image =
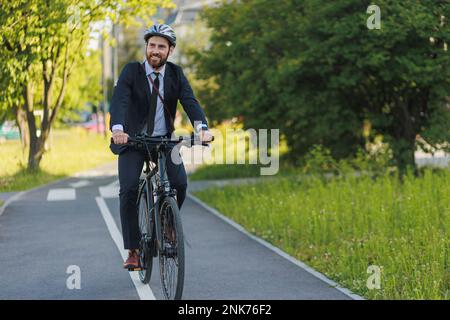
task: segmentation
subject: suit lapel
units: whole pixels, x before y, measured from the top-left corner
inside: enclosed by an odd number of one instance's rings
[[[139,69],[140,73],[140,77],[142,80],[140,85],[142,90],[144,90],[146,97],[147,102],[146,104],[148,107],[148,109],[150,105],[151,93],[147,77],[145,70],[145,67],[143,63],[138,63],[140,64]]]
[[[166,63],[165,69],[164,80],[164,99],[166,102],[166,106],[167,104],[167,102],[171,100],[170,99],[173,93],[172,85],[173,83],[172,71],[168,64]]]

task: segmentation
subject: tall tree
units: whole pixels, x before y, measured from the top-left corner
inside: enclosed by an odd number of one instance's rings
[[[29,135],[29,145],[28,168],[32,170],[37,169],[45,151],[44,146],[57,114],[63,103],[71,73],[76,65],[82,63],[86,53],[86,45],[89,40],[92,23],[110,21],[117,23],[118,19],[125,25],[132,22],[137,16],[147,21],[156,11],[157,6],[171,6],[170,0],[131,0],[127,1],[113,0],[14,0],[1,3],[0,18],[0,70],[1,74],[0,88],[5,94],[0,98],[4,108],[16,109],[16,114],[26,118],[26,128],[28,132],[21,131]],[[42,117],[37,121],[35,114],[36,109],[42,110]]]
[[[199,77],[213,81],[217,84],[204,89],[205,106],[220,111],[219,116],[242,116],[246,127],[279,127],[285,135],[293,157],[304,155],[313,144],[323,144],[331,149],[334,156],[339,158],[351,155],[364,144],[363,129],[368,120],[371,125],[371,137],[381,134],[393,151],[395,164],[402,170],[409,166],[414,166],[414,152],[422,136],[430,146],[448,145],[450,113],[447,108],[447,98],[450,94],[450,56],[448,52],[450,2],[437,0],[408,1],[381,0],[376,2],[381,10],[381,29],[370,30],[367,26],[369,1],[353,0],[328,1],[324,0],[290,0],[275,2],[267,0],[249,0],[245,1],[229,1],[218,7],[206,11],[205,20],[212,31],[210,48],[196,53],[196,66]]]
[[[305,4],[305,15],[307,19],[302,30],[302,37],[305,41],[305,51],[301,55],[302,61],[292,74],[301,88],[314,76],[314,83],[324,84],[319,90],[313,88],[310,92],[314,95],[333,93],[335,102],[353,115],[350,119],[360,120],[369,119],[372,129],[372,136],[381,133],[392,149],[395,163],[403,173],[408,166],[415,168],[414,153],[420,140],[416,138],[420,136],[426,139],[428,144],[436,146],[444,144],[450,140],[449,133],[450,114],[447,108],[447,98],[450,94],[450,57],[447,45],[450,41],[450,27],[448,20],[450,13],[450,1],[401,1],[385,0],[376,2],[381,12],[380,29],[368,29],[367,22],[370,15],[366,11],[371,2],[352,0],[344,0],[337,2],[316,1],[308,0]],[[291,54],[287,61],[294,61],[299,58]]]

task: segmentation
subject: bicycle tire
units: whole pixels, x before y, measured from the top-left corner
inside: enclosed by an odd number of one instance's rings
[[[152,242],[154,242],[153,232],[154,228],[152,220],[152,216],[149,209],[147,197],[148,188],[145,182],[140,193],[139,192],[138,205],[138,215],[140,235],[140,252],[139,256],[142,269],[138,271],[140,279],[142,283],[147,284],[150,282],[153,264],[153,254],[152,250],[153,246]]]
[[[184,239],[180,213],[177,202],[174,197],[165,197],[161,203],[160,211],[161,223],[160,225],[162,238],[162,250],[158,251],[159,259],[161,285],[164,296],[168,300],[181,300],[184,284],[185,262]],[[176,276],[170,275],[171,268],[169,265],[176,267]]]

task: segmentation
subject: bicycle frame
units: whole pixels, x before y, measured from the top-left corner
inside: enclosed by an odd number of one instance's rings
[[[161,200],[167,197],[174,197],[176,194],[176,190],[171,188],[166,171],[166,151],[170,151],[168,146],[173,143],[173,147],[184,141],[190,141],[190,147],[198,142],[192,134],[191,137],[179,137],[178,140],[172,140],[169,138],[153,138],[157,140],[152,142],[152,138],[145,135],[133,138],[129,137],[129,142],[138,146],[145,146],[149,158],[146,162],[146,168],[144,172],[146,173],[145,184],[139,188],[137,199],[140,199],[140,194],[142,193],[143,187],[147,187],[147,203],[152,205],[153,212],[151,216],[154,222],[153,225],[153,236],[156,235],[157,250],[161,252],[163,250],[162,246],[162,242],[160,214],[159,213]],[[156,154],[157,156],[156,168],[150,169],[149,162],[151,158],[151,154],[147,142],[155,143]],[[150,184],[152,187],[152,195],[148,192]],[[152,177],[155,177],[155,185],[152,184]],[[201,145],[208,146],[208,143],[203,143],[202,141]],[[110,142],[114,143],[112,137]],[[156,196],[156,200],[155,202],[154,196]]]
[[[150,170],[149,160],[146,160],[146,168],[144,172],[146,174],[144,187],[146,187],[147,204],[151,204],[152,211],[150,216],[153,220],[153,235],[156,236],[156,242],[159,251],[163,250],[162,245],[162,238],[160,224],[161,224],[160,215],[160,203],[163,198],[176,195],[176,191],[170,187],[170,182],[169,182],[166,170],[166,146],[162,145],[158,145],[156,148],[156,153],[158,158],[156,167]],[[149,186],[151,186],[152,194],[150,195]],[[142,191],[143,187],[138,194],[138,199]],[[155,182],[153,185],[152,178],[155,177]],[[150,208],[148,208],[149,212]]]

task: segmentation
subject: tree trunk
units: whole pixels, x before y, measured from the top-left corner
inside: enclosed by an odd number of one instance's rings
[[[415,139],[410,139],[408,140],[404,138],[400,138],[394,141],[392,146],[393,154],[398,169],[401,176],[406,175],[408,168],[412,169],[414,174],[418,174],[417,169],[415,162]]]
[[[29,131],[27,123],[27,117],[25,109],[25,106],[16,106],[12,108],[15,115],[15,117],[16,123],[19,129],[21,138],[22,146],[22,151],[25,152],[25,150],[29,147],[30,143],[30,138]]]
[[[69,48],[67,43],[65,52],[62,81],[56,103],[52,104],[52,89],[56,74],[56,60],[59,56],[61,52],[61,47],[58,47],[55,57],[55,60],[48,64],[46,60],[42,60],[42,67],[44,84],[43,107],[43,115],[40,128],[42,133],[37,138],[36,125],[36,120],[34,115],[33,94],[33,89],[31,81],[24,88],[24,94],[26,105],[26,114],[29,132],[30,134],[30,145],[28,161],[28,170],[33,171],[39,169],[40,163],[45,152],[45,145],[50,133],[51,127],[56,118],[56,115],[62,104],[65,93],[70,72],[71,65],[69,59]]]
[[[29,134],[29,148],[27,169],[30,171],[34,171],[39,170],[40,161],[44,152],[44,145],[42,142],[42,131],[40,137],[37,137],[37,133],[36,120],[34,113],[33,92],[33,88],[31,83],[25,84],[24,91],[25,104],[26,108],[25,111],[27,122]]]
[[[407,173],[408,168],[413,170],[413,174],[418,175],[417,167],[415,161],[416,137],[415,127],[413,121],[410,111],[409,112],[410,107],[408,103],[403,101],[398,101],[396,108],[396,120],[398,124],[395,128],[394,137],[395,139],[392,144],[393,154],[395,160],[400,174],[402,176]]]
[[[44,153],[44,144],[40,141],[42,141],[40,138],[36,137],[30,140],[30,147],[28,161],[28,170],[31,171],[35,171],[39,170],[40,164],[40,162]]]

